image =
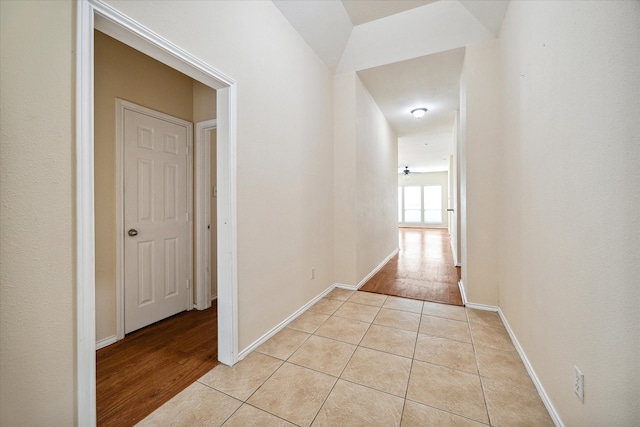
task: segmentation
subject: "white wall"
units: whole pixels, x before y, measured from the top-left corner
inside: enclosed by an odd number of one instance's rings
[[[501,89],[504,93],[504,108],[501,117],[503,145],[499,162],[501,172],[499,204],[503,212],[499,236],[499,303],[565,426],[632,426],[640,421],[640,319],[638,307],[640,300],[640,104],[640,5],[637,1],[541,2],[517,2],[510,4],[500,35]],[[574,364],[585,374],[585,400],[582,404],[572,390]]]
[[[0,183],[0,426],[75,425],[75,385],[76,323],[74,273],[74,156],[73,119],[74,9],[71,1],[43,2],[2,2],[0,7],[0,126],[1,130]]]
[[[471,302],[495,306],[498,305],[497,246],[497,235],[500,211],[497,205],[500,186],[497,166],[501,156],[498,136],[499,110],[498,45],[496,39],[467,47],[460,84],[461,90],[459,151],[460,159],[460,178],[461,252],[462,278],[467,298]]]

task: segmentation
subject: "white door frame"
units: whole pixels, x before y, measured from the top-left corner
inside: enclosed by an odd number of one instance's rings
[[[195,142],[195,150],[197,154],[194,165],[195,177],[195,205],[196,267],[195,283],[196,307],[199,311],[211,307],[211,269],[206,267],[210,264],[211,242],[211,230],[209,226],[211,222],[211,159],[210,155],[211,145],[210,131],[217,128],[217,120],[213,119],[196,123]]]
[[[119,341],[125,337],[125,258],[125,241],[124,237],[125,233],[124,178],[125,174],[124,165],[124,113],[125,109],[178,125],[183,126],[187,129],[187,160],[186,165],[187,193],[186,198],[188,219],[187,224],[186,259],[189,284],[193,283],[193,124],[184,120],[117,98],[116,103],[116,243],[116,281],[117,333],[116,337]],[[188,296],[187,307],[188,311],[193,308],[193,290],[191,284],[187,292]]]
[[[227,365],[233,365],[238,359],[237,258],[236,166],[237,140],[237,87],[235,81],[189,53],[99,0],[81,0],[76,3],[76,111],[75,115],[76,201],[76,325],[77,350],[76,394],[77,425],[96,426],[95,294],[94,127],[94,53],[93,32],[97,29],[204,84],[217,90],[218,132],[217,164],[218,193],[218,270],[219,280],[218,303],[218,360]]]

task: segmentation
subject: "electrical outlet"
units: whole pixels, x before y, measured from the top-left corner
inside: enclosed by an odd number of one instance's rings
[[[574,391],[580,399],[583,403],[584,401],[584,376],[582,372],[575,366],[574,367]]]
[[[315,268],[312,268],[311,271],[311,277],[309,278],[314,279],[315,279]]]

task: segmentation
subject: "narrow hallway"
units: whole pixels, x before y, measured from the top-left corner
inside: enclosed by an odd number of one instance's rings
[[[399,228],[399,253],[395,256],[359,290],[363,291],[455,305],[462,305],[462,300],[458,284],[460,277],[460,267],[455,267],[452,254],[447,229],[442,229]]]

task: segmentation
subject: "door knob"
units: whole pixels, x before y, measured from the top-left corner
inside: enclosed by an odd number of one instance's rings
[[[138,234],[137,230],[133,229],[129,229],[131,230],[128,230],[128,235],[132,237],[137,236]]]

